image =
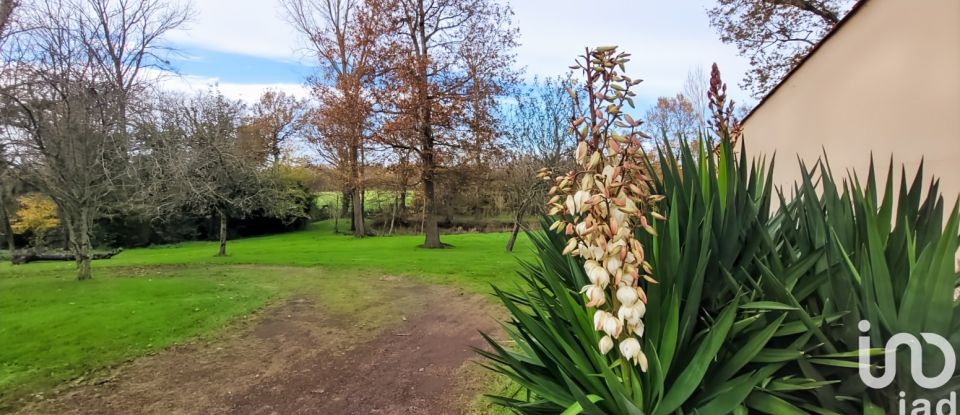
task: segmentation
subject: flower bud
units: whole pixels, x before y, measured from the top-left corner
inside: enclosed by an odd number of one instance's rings
[[[619,319],[608,313],[605,317],[602,323],[602,328],[605,333],[610,336],[615,337],[619,337],[622,330],[622,324]]]
[[[602,354],[606,354],[613,348],[614,344],[612,338],[609,336],[603,336],[599,342],[599,349]]]
[[[619,347],[621,354],[626,360],[636,362],[640,354],[642,354],[641,347],[638,340],[634,337],[630,337],[619,342]]]
[[[616,297],[622,304],[627,306],[631,306],[637,302],[639,298],[637,291],[634,287],[625,285],[619,287],[616,293]]]
[[[600,266],[596,266],[589,271],[588,277],[592,284],[596,285],[602,288],[606,288],[608,286],[610,279],[610,275],[605,268]]]
[[[603,324],[607,316],[611,314],[602,310],[597,310],[594,314],[594,324],[595,330],[599,331],[603,328]]]
[[[586,305],[588,307],[597,307],[605,304],[606,300],[604,291],[601,287],[594,285],[586,285],[580,292],[586,294],[589,301]]]
[[[642,372],[646,373],[649,365],[647,357],[642,351],[639,351],[639,352],[636,359],[640,367]]]
[[[620,270],[622,264],[621,260],[617,257],[612,257],[606,260],[606,268],[608,272],[612,274],[616,274],[616,272]]]

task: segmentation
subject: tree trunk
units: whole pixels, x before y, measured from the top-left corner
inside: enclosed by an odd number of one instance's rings
[[[512,228],[511,235],[507,243],[506,248],[506,252],[512,252],[514,248],[521,226],[523,218],[527,203],[523,202],[518,209],[516,213],[514,223]]]
[[[353,202],[353,188],[345,189],[342,196],[342,210],[343,214],[347,214],[347,212],[350,212],[350,230],[352,233],[355,229],[355,224],[352,213],[353,207],[352,200]]]
[[[11,253],[11,255],[16,248],[15,243],[15,238],[7,211],[6,206],[6,202],[4,189],[0,189],[0,214],[3,224],[3,230],[6,236],[7,248]]]
[[[437,214],[437,208],[435,190],[435,179],[434,138],[432,132],[430,103],[425,86],[421,90],[422,98],[420,127],[422,173],[421,177],[424,190],[424,222],[423,229],[425,236],[424,248],[443,248],[444,246],[440,239]]]
[[[91,227],[89,209],[85,207],[81,207],[75,212],[70,212],[66,209],[62,209],[68,230],[71,249],[73,253],[76,264],[77,272],[77,280],[82,281],[92,279],[91,260],[92,245],[90,235]]]
[[[360,174],[360,147],[358,141],[349,147],[350,165],[351,204],[352,206],[351,229],[355,237],[364,237],[366,232],[364,219],[363,189]]]
[[[353,235],[357,237],[363,237],[366,235],[365,230],[364,217],[363,212],[362,191],[359,187],[355,187],[352,195],[353,199],[352,204],[355,208],[353,210],[352,221]]]
[[[220,211],[219,214],[219,250],[217,256],[223,257],[227,255],[226,249],[227,241],[227,228],[228,220],[227,216],[224,212]]]
[[[430,173],[425,172],[423,179],[425,197],[424,210],[424,227],[425,241],[423,245],[424,248],[442,248],[444,246],[440,239],[437,214],[437,209],[435,195],[435,184],[432,172]]]
[[[520,221],[515,221],[511,233],[511,235],[506,245],[506,252],[512,252],[514,248],[515,243],[517,239],[519,231],[521,227],[520,225]]]
[[[335,223],[335,234],[339,234],[339,220],[342,215],[342,210],[338,210],[337,207],[343,208],[340,202],[340,196],[338,195],[337,199],[334,204],[331,208],[331,212],[334,217]]]
[[[399,199],[395,198],[394,202],[388,231],[387,230],[387,235],[392,235],[394,231],[394,227],[396,218],[397,217],[398,209]]]
[[[29,250],[18,251],[11,255],[11,260],[13,264],[19,265],[39,261],[76,261],[76,257],[74,253],[70,252],[56,253],[36,253]],[[91,260],[97,260],[109,259],[123,251],[119,248],[109,252],[95,253],[91,253]]]

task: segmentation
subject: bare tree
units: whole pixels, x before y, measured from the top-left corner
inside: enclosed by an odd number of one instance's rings
[[[742,86],[749,89],[756,98],[761,98],[777,84],[809,51],[824,36],[834,27],[857,0],[717,0],[717,5],[707,11],[712,25],[718,31],[723,42],[734,44],[742,55],[750,60],[751,68],[744,77]]]
[[[10,222],[10,215],[7,209],[7,202],[10,189],[9,183],[14,179],[11,170],[10,156],[9,151],[10,143],[3,137],[0,142],[0,221],[2,221],[3,229],[6,239],[8,249],[11,253],[16,249],[15,238]],[[19,0],[0,0],[0,45],[5,45],[7,40],[11,21],[15,10],[19,4]],[[3,59],[2,68],[2,72],[6,73],[9,67],[9,63],[7,59]]]
[[[225,256],[230,219],[243,217],[256,209],[266,209],[272,206],[283,206],[275,198],[276,194],[271,192],[269,180],[257,167],[257,160],[246,155],[238,139],[238,129],[243,124],[244,110],[243,103],[229,100],[217,91],[209,91],[187,98],[167,98],[164,102],[160,123],[162,127],[151,144],[151,157],[156,160],[152,193],[157,196],[155,204],[161,217],[184,208],[192,212],[214,216],[219,220],[219,243],[218,256]]]
[[[549,184],[538,178],[537,173],[545,168],[556,174],[574,165],[571,155],[576,143],[576,137],[569,127],[574,117],[574,99],[568,92],[579,91],[573,80],[568,76],[542,80],[535,79],[515,97],[516,104],[506,116],[505,131],[508,151],[503,168],[506,172],[505,185],[507,202],[514,214],[512,231],[506,246],[507,251],[512,251],[525,216],[539,206],[546,197]]]
[[[129,189],[130,157],[133,148],[127,122],[130,97],[145,87],[141,71],[145,67],[164,64],[159,43],[163,35],[183,23],[189,14],[189,8],[159,0],[29,0],[20,5],[14,42],[3,51],[16,62],[8,73],[10,86],[3,96],[16,113],[9,122],[19,129],[14,146],[19,169],[27,180],[54,200],[59,208],[77,264],[77,279],[91,279],[92,224],[114,202],[123,201],[122,194]]]
[[[696,120],[698,133],[706,134],[707,128],[708,96],[709,77],[702,66],[698,65],[689,70],[684,85],[682,94],[690,101]]]
[[[696,136],[697,120],[696,112],[692,103],[687,97],[679,93],[673,97],[659,97],[655,105],[647,110],[644,117],[645,125],[652,129],[649,133],[661,139],[666,139],[671,142]]]
[[[16,248],[15,236],[11,224],[11,216],[8,210],[8,197],[12,196],[11,192],[13,177],[8,160],[7,147],[6,143],[0,140],[0,222],[2,222],[2,230],[5,236],[6,240],[7,249],[12,253]]]

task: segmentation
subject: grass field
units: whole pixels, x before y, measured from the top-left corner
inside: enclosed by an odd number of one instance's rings
[[[364,210],[368,212],[379,211],[389,211],[396,199],[396,192],[384,190],[375,190],[371,189],[364,192]],[[326,191],[324,192],[318,192],[316,198],[316,205],[322,208],[331,207],[335,209],[339,208],[343,196],[341,192]],[[414,191],[408,191],[405,202],[407,206],[412,205],[415,195]]]
[[[231,241],[227,257],[215,257],[216,243],[195,242],[169,246],[127,250],[110,260],[94,262],[94,280],[80,283],[73,280],[72,263],[36,263],[18,266],[0,264],[0,358],[0,407],[22,395],[44,391],[60,383],[190,339],[218,334],[225,327],[271,302],[295,293],[312,295],[333,312],[362,313],[381,296],[386,294],[371,288],[383,274],[405,275],[427,283],[454,285],[475,292],[489,292],[490,283],[509,287],[515,279],[519,259],[531,257],[528,241],[521,239],[514,254],[504,252],[506,233],[445,235],[444,241],[455,246],[448,250],[425,250],[415,247],[423,241],[421,236],[400,236],[359,239],[333,234],[328,223],[317,223],[306,231]]]

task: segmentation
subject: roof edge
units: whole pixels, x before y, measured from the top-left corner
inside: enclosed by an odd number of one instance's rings
[[[810,50],[766,95],[760,100],[740,122],[744,125],[750,117],[793,76],[817,51],[849,22],[863,7],[870,0],[858,0],[851,10],[819,41]]]

